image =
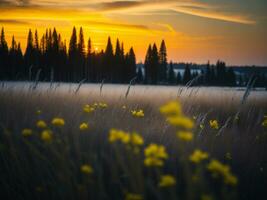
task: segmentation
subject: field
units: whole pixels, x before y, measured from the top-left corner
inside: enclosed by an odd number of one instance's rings
[[[248,97],[244,98],[245,89],[192,87],[136,86],[119,85],[44,83],[10,83],[1,83],[0,94],[0,193],[1,199],[116,199],[139,200],[144,199],[184,199],[195,200],[228,199],[266,199],[267,177],[267,91],[251,91]]]

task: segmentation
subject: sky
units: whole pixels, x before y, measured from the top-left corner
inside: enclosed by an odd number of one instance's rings
[[[148,45],[155,42],[159,46],[163,38],[166,43],[168,52],[168,59],[177,62],[185,62],[206,63],[208,60],[213,63],[220,59],[224,61],[229,65],[258,65],[267,66],[267,0],[122,0],[118,1],[114,0],[0,0],[0,27],[4,27],[7,40],[10,46],[13,34],[16,40],[21,42],[22,49],[25,49],[28,31],[37,29],[40,37],[44,33],[46,28],[51,28],[56,27],[57,31],[60,32],[63,38],[69,41],[73,26],[80,27],[82,25],[86,41],[90,37],[92,41],[93,48],[98,51],[105,48],[108,36],[111,36],[114,45],[117,38],[123,42],[126,50],[133,46],[137,57],[137,62],[144,60]]]

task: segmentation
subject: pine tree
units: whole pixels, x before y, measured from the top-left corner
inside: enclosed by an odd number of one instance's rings
[[[191,72],[191,71],[188,64],[186,64],[184,73],[183,78],[183,84],[185,85],[192,79]]]
[[[69,46],[69,54],[68,52],[69,60],[68,78],[69,81],[78,81],[77,73],[76,70],[78,53],[77,40],[76,29],[74,26],[70,41]]]
[[[88,77],[86,76],[85,69],[85,45],[83,31],[82,27],[80,27],[79,37],[78,46],[78,64],[77,68],[78,72],[78,79],[80,80],[85,78],[87,79]]]
[[[112,69],[114,60],[113,47],[111,42],[111,38],[109,37],[108,36],[108,40],[104,56],[104,67],[102,72],[103,76],[104,79],[109,82],[112,82],[113,78],[113,72],[112,74],[113,70]]]
[[[175,83],[175,75],[174,71],[173,64],[171,61],[169,65],[168,76],[168,83],[172,85]]]
[[[25,65],[26,65],[25,73],[29,73],[27,72],[31,69],[31,74],[35,75],[33,74],[37,73],[37,66],[35,66],[34,59],[35,61],[34,56],[34,50],[33,37],[31,29],[30,28],[28,35],[27,41],[27,45],[24,57],[25,61]]]
[[[178,85],[182,84],[182,77],[180,72],[178,72],[177,74],[176,81],[177,86]]]
[[[157,47],[155,43],[154,44],[152,49],[151,60],[151,68],[152,70],[151,73],[152,71],[151,76],[152,84],[157,84],[158,80],[158,73],[159,63],[159,59]]]
[[[127,72],[123,69],[121,57],[121,48],[120,44],[119,39],[117,39],[116,44],[114,60],[114,67],[112,71],[113,71],[114,82],[123,82],[126,77],[125,76]]]
[[[159,52],[159,65],[158,76],[158,80],[163,83],[167,81],[167,51],[166,47],[165,42],[163,39],[162,41]]]
[[[151,64],[152,56],[152,50],[151,45],[149,45],[146,55],[144,67],[145,69],[145,83],[148,84],[152,82],[152,67],[151,69],[152,62]]]
[[[2,28],[0,38],[0,79],[5,79],[7,78],[8,64],[8,46],[6,41],[5,38],[4,28]]]

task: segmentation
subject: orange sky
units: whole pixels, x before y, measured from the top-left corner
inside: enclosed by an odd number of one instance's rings
[[[10,45],[12,35],[14,35],[17,41],[20,41],[23,49],[25,48],[28,29],[37,29],[39,33],[39,38],[46,28],[56,28],[68,42],[73,26],[79,27],[83,27],[86,40],[90,37],[92,41],[94,48],[101,49],[105,48],[107,37],[111,36],[114,45],[117,38],[123,41],[126,50],[133,46],[137,56],[137,62],[144,59],[146,50],[149,43],[155,42],[159,45],[162,39],[165,39],[167,46],[169,59],[177,62],[188,61],[200,63],[204,63],[208,60],[214,62],[218,59],[224,60],[229,64],[246,64],[267,65],[267,41],[266,16],[264,10],[266,3],[262,0],[254,0],[263,6],[253,7],[250,0],[242,0],[250,4],[245,8],[241,0],[236,0],[232,3],[227,4],[227,0],[217,1],[219,0],[163,0],[159,1],[155,0],[120,1],[108,0],[78,0],[74,1],[70,0],[45,0],[38,0],[34,1],[28,0],[0,0],[0,25],[5,28],[6,37]]]

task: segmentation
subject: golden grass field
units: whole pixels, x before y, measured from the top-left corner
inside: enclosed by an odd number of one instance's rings
[[[267,91],[251,91],[247,99],[241,104],[245,90],[225,88],[142,86],[132,86],[127,94],[128,85],[120,85],[76,84],[45,83],[34,85],[34,83],[2,83],[0,90],[0,191],[1,199],[111,199],[117,200],[168,199],[208,200],[225,199],[265,199],[267,182]]]

